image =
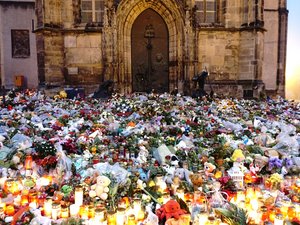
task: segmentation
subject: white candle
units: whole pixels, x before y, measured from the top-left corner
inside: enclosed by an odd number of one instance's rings
[[[125,208],[118,208],[117,213],[117,224],[120,225],[124,225],[125,221]]]
[[[199,223],[197,224],[201,225],[206,224],[206,223],[208,220],[208,214],[206,213],[201,213],[198,215],[198,219]]]
[[[77,186],[75,189],[75,204],[79,206],[83,205],[83,188],[81,186]]]
[[[44,203],[44,215],[47,217],[51,217],[52,213],[52,198],[47,198],[45,202]]]
[[[53,203],[52,206],[52,219],[55,220],[56,220],[60,217],[61,207],[59,203]]]
[[[73,205],[70,205],[70,216],[73,217],[77,217],[79,212],[79,206],[75,204],[71,204]]]
[[[274,220],[274,225],[283,225],[284,224],[284,220],[282,214],[277,214]]]

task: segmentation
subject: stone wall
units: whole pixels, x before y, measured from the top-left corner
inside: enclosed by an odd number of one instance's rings
[[[197,72],[199,72],[206,68],[210,72],[212,80],[225,80],[229,79],[233,80],[237,79],[237,73],[239,64],[238,60],[239,58],[240,36],[239,32],[235,31],[229,32],[224,30],[218,31],[206,30],[208,31],[199,31],[198,36],[198,63]]]
[[[66,72],[65,70],[66,82],[71,85],[76,84],[86,85],[99,84],[103,79],[103,66],[101,42],[101,34],[97,33],[91,34],[80,34],[76,35],[72,34],[67,34],[64,36],[65,56],[65,64]]]

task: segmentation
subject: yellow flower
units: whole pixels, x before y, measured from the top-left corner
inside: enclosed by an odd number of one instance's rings
[[[91,149],[91,153],[94,154],[96,154],[97,149],[94,145]]]

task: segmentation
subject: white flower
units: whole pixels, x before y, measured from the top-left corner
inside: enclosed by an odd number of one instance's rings
[[[12,159],[12,162],[16,165],[20,163],[20,157],[16,155],[14,155]]]
[[[145,183],[140,179],[138,179],[137,182],[137,187],[141,189],[143,189],[145,187]]]

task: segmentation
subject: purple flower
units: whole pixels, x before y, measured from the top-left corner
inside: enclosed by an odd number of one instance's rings
[[[282,166],[282,160],[280,160],[280,159],[276,157],[273,157],[269,159],[269,163],[268,167],[269,165],[269,170],[272,170],[273,168],[278,169],[276,168],[281,168]]]
[[[289,169],[293,166],[293,162],[291,158],[285,158],[284,160],[286,168]]]

